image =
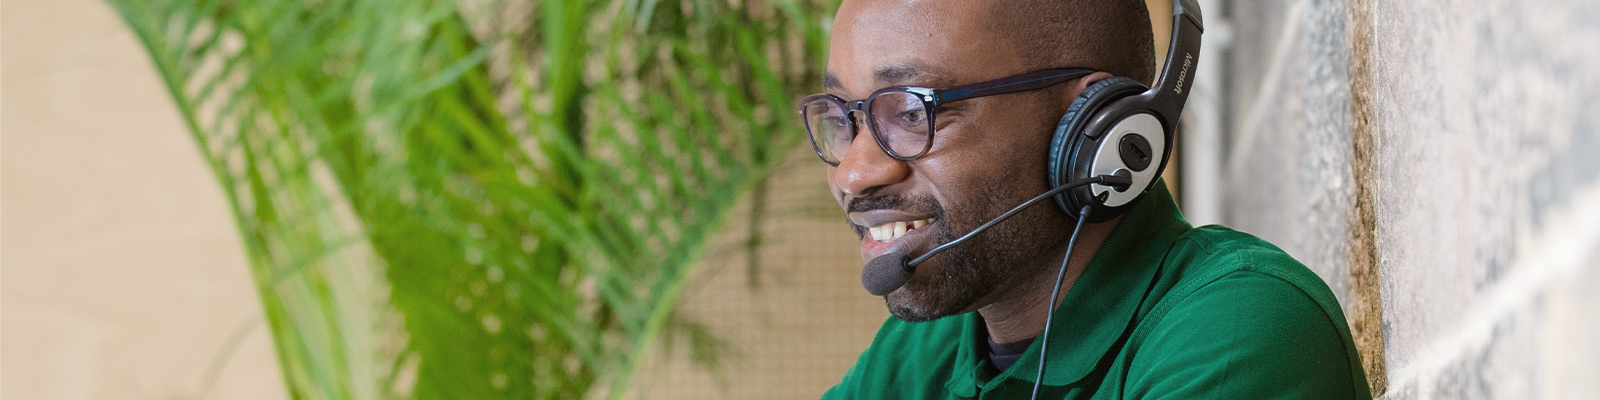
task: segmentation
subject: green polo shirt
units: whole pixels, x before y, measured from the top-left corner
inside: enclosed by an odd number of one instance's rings
[[[1048,363],[1040,398],[1063,399],[1159,398],[1168,399],[1265,399],[1269,398],[1368,399],[1372,398],[1344,316],[1331,291],[1317,275],[1276,247],[1250,235],[1217,226],[1193,228],[1182,218],[1165,186],[1158,184],[1126,215],[1055,310]],[[997,372],[987,358],[983,320],[974,312],[917,324],[890,317],[841,382],[824,394],[823,399],[1028,399],[1040,357],[1037,339],[1008,370]]]

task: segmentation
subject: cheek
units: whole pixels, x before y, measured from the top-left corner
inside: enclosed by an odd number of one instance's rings
[[[1055,125],[1061,115],[1048,115],[1053,111],[1014,99],[1018,101],[998,101],[972,106],[950,116],[949,125],[943,126],[935,134],[935,150],[943,150],[964,159],[977,158],[989,158],[1003,160],[1012,164],[1035,162],[1042,162],[1054,132]]]
[[[1010,102],[994,102],[964,109],[936,134],[933,152],[915,162],[914,174],[933,188],[933,195],[953,213],[957,206],[972,211],[987,210],[998,206],[1010,207],[1048,189],[1046,173],[1047,158],[1056,118],[1037,115],[1043,111],[1016,107]],[[1001,107],[1001,103],[1012,104],[1012,108]]]
[[[1042,107],[1030,107],[1026,109],[1007,110],[1003,119],[1008,122],[1004,127],[1006,138],[1006,145],[1017,151],[1017,156],[1026,156],[1031,157],[1036,155],[1041,159],[1048,153],[1047,148],[1050,144],[1053,137],[1056,125],[1061,115],[1049,111],[1037,109]]]
[[[1018,183],[1044,179],[1049,147],[1053,133],[1053,125],[1025,124],[1023,118],[1006,114],[1005,119],[995,118],[989,119],[1007,121],[1012,123],[961,124],[949,130],[939,132],[944,136],[936,136],[935,147],[940,150],[937,157],[925,157],[923,170],[929,179],[937,181],[1006,180]]]

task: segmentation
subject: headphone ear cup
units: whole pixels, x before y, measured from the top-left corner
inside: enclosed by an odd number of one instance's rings
[[[1148,89],[1137,81],[1123,77],[1112,77],[1090,85],[1076,98],[1058,122],[1049,148],[1047,173],[1052,189],[1074,180],[1088,177],[1089,166],[1093,161],[1081,158],[1092,158],[1095,150],[1098,146],[1098,138],[1092,138],[1081,130],[1108,105],[1121,98],[1144,92]],[[1088,185],[1056,195],[1054,201],[1070,218],[1077,219],[1079,209],[1086,204],[1092,204],[1093,197]]]

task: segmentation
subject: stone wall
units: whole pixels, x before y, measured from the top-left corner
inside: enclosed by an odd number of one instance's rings
[[[1222,59],[1222,222],[1276,243],[1327,278],[1350,318],[1377,393],[1389,398],[1576,398],[1600,391],[1600,345],[1591,339],[1600,333],[1600,294],[1584,289],[1600,285],[1600,111],[1600,24],[1600,2],[1560,0],[1514,1],[1231,1],[1208,11],[1208,33],[1227,36],[1223,46],[1207,52]]]

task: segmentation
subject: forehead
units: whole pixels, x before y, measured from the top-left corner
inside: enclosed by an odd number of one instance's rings
[[[839,10],[830,44],[828,67],[830,91],[858,99],[879,88],[896,85],[948,86],[992,79],[1021,72],[1021,62],[1008,36],[992,18],[988,6],[999,2],[960,0],[846,0]]]

